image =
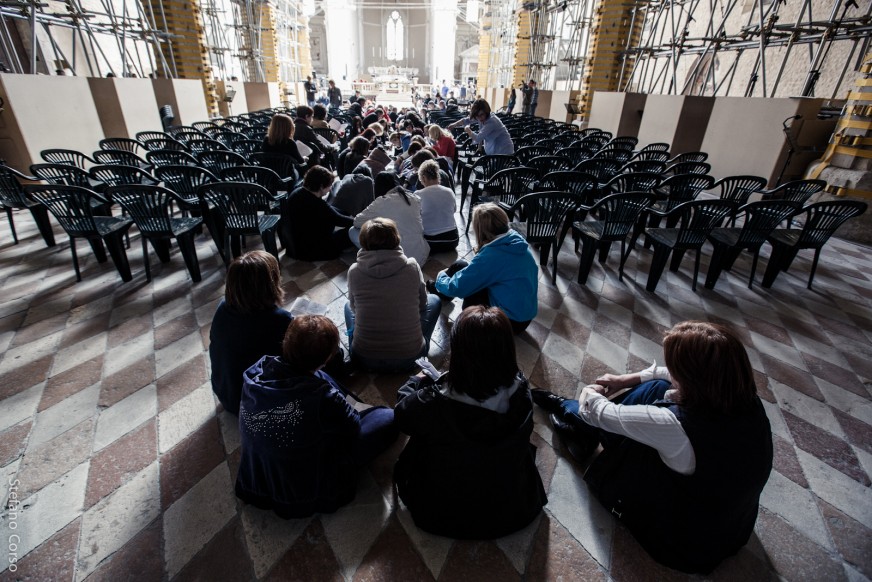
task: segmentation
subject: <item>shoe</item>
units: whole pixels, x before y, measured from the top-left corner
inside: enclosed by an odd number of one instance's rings
[[[561,405],[566,399],[546,390],[538,389],[532,389],[531,391],[532,401],[544,410],[551,413],[559,413],[562,409]]]
[[[448,296],[441,293],[436,289],[434,280],[426,280],[425,287],[428,293],[433,294],[439,297],[443,301],[450,301],[454,298]]]
[[[591,455],[596,449],[599,444],[598,440],[593,434],[586,430],[580,430],[577,424],[569,421],[558,413],[550,413],[549,419],[555,432],[561,439],[572,457],[579,463],[585,463]]]

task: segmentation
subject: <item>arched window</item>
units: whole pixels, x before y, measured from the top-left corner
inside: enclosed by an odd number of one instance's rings
[[[403,22],[400,14],[396,11],[392,11],[386,23],[386,54],[387,60],[399,61],[403,60],[404,32]]]

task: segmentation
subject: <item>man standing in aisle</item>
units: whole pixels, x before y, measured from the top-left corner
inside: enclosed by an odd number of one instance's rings
[[[306,95],[307,102],[309,107],[313,107],[315,103],[315,99],[317,91],[316,83],[312,82],[311,76],[307,76],[304,84],[304,88]]]
[[[538,99],[539,93],[536,80],[529,80],[530,99],[530,103],[529,112],[531,116],[535,116],[538,103]]]

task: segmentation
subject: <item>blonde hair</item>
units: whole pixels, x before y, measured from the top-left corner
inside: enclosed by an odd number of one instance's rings
[[[295,131],[295,124],[290,116],[283,114],[277,114],[272,117],[267,134],[267,142],[271,145],[276,145],[293,138]]]
[[[377,121],[372,123],[367,128],[370,129],[378,136],[383,135],[384,131],[384,126]]]
[[[473,229],[477,242],[476,252],[478,252],[486,245],[509,231],[509,218],[505,211],[497,205],[493,203],[484,203],[475,207],[472,218],[473,224]]]
[[[434,124],[429,126],[428,135],[432,141],[437,141],[443,137],[449,136],[449,134],[439,126]]]
[[[434,183],[438,184],[440,182],[439,165],[435,160],[427,160],[420,164],[418,171],[418,176],[419,180],[422,184],[427,183]]]

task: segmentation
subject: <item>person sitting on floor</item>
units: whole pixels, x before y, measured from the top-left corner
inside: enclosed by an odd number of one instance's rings
[[[301,315],[291,322],[283,341],[281,357],[264,356],[246,371],[239,422],[241,456],[235,487],[236,495],[245,502],[261,509],[272,510],[280,517],[287,519],[307,517],[315,513],[332,513],[355,497],[357,472],[390,446],[398,437],[393,410],[387,407],[367,407],[360,402],[351,403],[355,398],[322,369],[339,349],[339,332],[331,320],[320,315]]]
[[[451,329],[448,373],[435,382],[422,374],[410,378],[398,392],[395,416],[399,429],[410,437],[394,468],[394,480],[399,495],[418,527],[433,534],[462,539],[494,539],[519,530],[533,521],[548,501],[535,462],[535,449],[530,442],[533,425],[532,404],[526,379],[518,368],[512,328],[508,318],[497,308],[475,306],[463,310]]]
[[[771,428],[757,391],[749,358],[738,336],[726,326],[700,321],[688,321],[675,325],[664,337],[663,346],[666,368],[653,366],[637,374],[604,375],[582,390],[580,400],[568,400],[546,391],[533,390],[534,402],[551,413],[551,421],[577,460],[584,462],[602,443],[603,451],[592,463],[584,478],[593,493],[629,530],[650,555],[661,564],[686,572],[706,574],[748,542],[757,517],[760,496],[772,470],[773,450]]]
[[[235,415],[239,412],[243,381],[243,372],[263,355],[277,355],[281,353],[281,345],[288,326],[294,317],[280,306],[284,298],[279,263],[272,254],[256,249],[233,260],[227,270],[224,298],[219,303],[212,321],[209,351],[212,373],[211,378],[212,388],[225,410]]]
[[[361,246],[356,263],[351,266],[347,274],[348,298],[345,309],[346,324],[353,363],[371,371],[406,371],[415,364],[415,359],[428,354],[431,337],[441,310],[441,301],[438,296],[427,294],[419,265],[415,260],[405,256],[400,245],[400,234],[394,220],[378,217],[366,222],[361,229],[359,240]]]
[[[421,200],[422,218],[425,240],[429,243],[431,253],[446,252],[456,249],[459,242],[459,235],[454,217],[456,210],[456,201],[454,193],[448,188],[440,184],[440,169],[437,161],[429,160],[422,163],[418,171],[419,183],[424,187],[416,191]]]
[[[290,256],[299,260],[318,261],[336,259],[345,248],[352,246],[348,236],[348,229],[353,223],[353,218],[342,214],[322,199],[330,191],[335,177],[331,171],[321,166],[314,166],[308,170],[304,178],[303,186],[294,191],[289,197],[281,202],[281,221],[282,237],[289,245],[287,251]]]
[[[511,321],[516,334],[524,331],[538,312],[538,267],[527,243],[521,235],[509,227],[509,219],[504,210],[490,202],[474,207],[472,225],[477,241],[476,254],[470,263],[460,259],[438,274],[435,284],[431,282],[427,290],[439,293],[448,298],[456,297],[463,298],[463,308],[478,304],[498,307],[504,311]]]
[[[332,186],[331,193],[327,202],[343,214],[354,217],[374,201],[374,180],[370,177],[368,168],[361,167],[346,175]]]

